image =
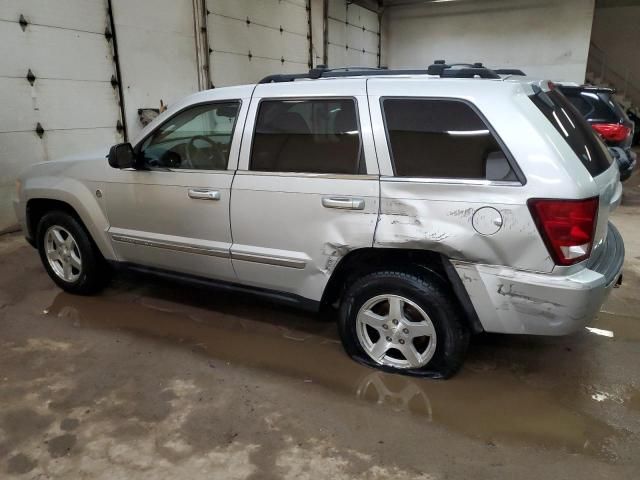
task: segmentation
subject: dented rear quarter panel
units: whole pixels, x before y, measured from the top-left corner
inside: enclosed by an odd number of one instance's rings
[[[381,180],[381,202],[379,222],[376,231],[374,246],[386,248],[413,248],[430,250],[441,253],[452,259],[495,265],[506,265],[516,268],[545,272],[551,272],[554,265],[532,219],[527,207],[520,199],[521,193],[517,187],[500,187],[457,185],[427,184],[408,182],[386,181]],[[478,209],[489,206],[495,208],[502,216],[502,227],[492,235],[479,234],[474,228],[472,222],[474,214]]]
[[[430,82],[418,79],[395,83],[385,79],[371,79],[369,83],[370,106],[381,175],[380,215],[373,246],[384,248],[413,248],[433,250],[449,257],[457,271],[485,330],[493,332],[559,335],[577,330],[593,318],[613,285],[606,285],[602,275],[587,269],[584,262],[570,267],[558,267],[553,263],[526,204],[530,198],[579,199],[600,196],[600,205],[594,249],[599,248],[606,238],[608,217],[619,201],[619,183],[615,165],[596,178],[592,178],[561,135],[528,98],[531,93],[520,83],[477,82],[473,88],[463,89],[458,82]],[[451,179],[404,179],[395,177],[384,124],[381,99],[395,96],[460,99],[475,105],[522,174],[522,182],[508,185],[485,181],[470,181]],[[500,212],[503,226],[495,233],[485,236],[475,230],[472,223],[474,212],[483,207],[492,207]],[[455,162],[457,152],[453,151],[441,162]]]
[[[527,207],[527,199],[537,197],[557,197],[580,198],[583,190],[594,191],[584,174],[589,172],[572,172],[576,159],[562,156],[574,154],[570,150],[559,152],[557,146],[549,141],[549,136],[554,134],[553,128],[531,102],[522,86],[497,81],[475,82],[472,88],[461,88],[460,82],[435,82],[422,79],[393,82],[388,79],[372,79],[368,81],[370,107],[381,176],[381,210],[374,246],[386,248],[415,248],[433,250],[454,259],[540,272],[553,272],[554,265]],[[406,179],[395,177],[385,129],[381,100],[392,97],[414,97],[462,100],[471,104],[479,111],[522,174],[522,182],[507,185],[494,182],[450,179]],[[501,213],[503,225],[493,235],[482,235],[472,227],[473,214],[482,207],[493,207]],[[455,162],[457,152],[453,151],[441,162]],[[578,180],[571,181],[572,173]]]

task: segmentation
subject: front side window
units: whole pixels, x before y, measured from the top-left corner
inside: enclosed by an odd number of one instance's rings
[[[144,141],[140,150],[140,156],[143,164],[151,169],[155,167],[177,169],[226,170],[235,125],[241,102],[233,102],[211,103],[195,106],[181,112],[163,124]]]
[[[259,104],[251,154],[250,169],[256,171],[340,174],[353,174],[364,173],[364,164],[355,101],[351,99],[311,99],[307,100],[264,100]]]
[[[407,177],[469,179],[484,179],[496,181],[518,181],[517,177],[500,145],[481,117],[466,103],[454,100],[425,99],[415,98],[386,98],[382,103],[390,150],[396,176]]]

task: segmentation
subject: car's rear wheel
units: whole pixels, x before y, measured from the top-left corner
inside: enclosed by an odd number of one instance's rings
[[[463,362],[469,339],[469,332],[462,320],[456,304],[449,291],[437,280],[426,274],[416,274],[397,271],[381,271],[369,274],[357,280],[348,288],[341,306],[339,326],[341,338],[346,351],[357,361],[386,370],[407,374],[443,378],[449,377],[458,371]]]
[[[107,284],[110,277],[108,265],[84,228],[74,216],[62,211],[53,211],[44,215],[38,224],[37,237],[37,244],[42,262],[47,272],[54,282],[66,291],[77,294],[90,294],[98,292]]]

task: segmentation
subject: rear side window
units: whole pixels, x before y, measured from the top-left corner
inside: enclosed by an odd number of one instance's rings
[[[355,99],[310,99],[308,100],[263,100],[260,104],[256,122],[250,165],[250,169],[256,171],[343,174],[352,174],[365,173]]]
[[[386,98],[382,104],[389,143],[396,177],[415,177],[469,179],[485,179],[497,181],[518,181],[517,177],[501,147],[487,125],[471,106],[461,101],[432,99],[408,98]]]
[[[591,175],[595,177],[609,168],[612,161],[606,147],[599,139],[590,126],[566,97],[556,89],[548,92],[541,91],[530,97],[533,102],[552,124],[565,140]]]

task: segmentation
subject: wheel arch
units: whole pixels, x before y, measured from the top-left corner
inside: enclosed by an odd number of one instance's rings
[[[115,259],[116,257],[112,247],[105,234],[109,227],[108,221],[101,207],[94,196],[85,185],[76,182],[63,181],[56,189],[35,188],[27,191],[28,198],[26,202],[26,220],[27,230],[26,235],[32,245],[36,245],[37,225],[41,218],[50,211],[58,210],[66,212],[74,216],[83,226],[105,259]]]
[[[427,250],[384,248],[362,248],[350,252],[342,258],[334,270],[324,290],[321,302],[322,306],[333,305],[340,301],[348,285],[358,277],[377,271],[386,269],[406,271],[412,273],[428,274],[451,292],[455,299],[471,332],[479,333],[484,331],[481,323],[465,288],[458,274],[448,258],[441,253]]]

